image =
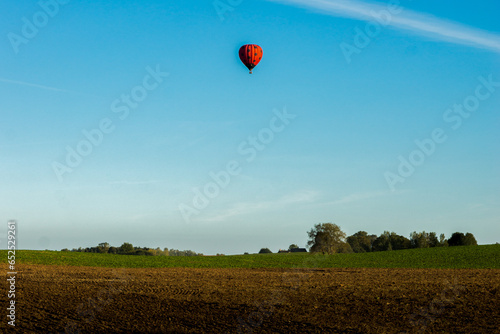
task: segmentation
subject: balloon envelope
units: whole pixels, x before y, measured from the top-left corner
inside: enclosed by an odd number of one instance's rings
[[[263,51],[261,47],[257,45],[253,44],[248,44],[242,46],[239,51],[239,56],[244,65],[250,70],[250,74],[251,74],[253,69],[261,60],[263,55]]]

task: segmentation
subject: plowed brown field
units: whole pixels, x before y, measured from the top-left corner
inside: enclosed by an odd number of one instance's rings
[[[0,327],[0,332],[39,333],[285,333],[500,333],[500,270],[356,269],[188,269],[182,268],[150,269],[124,269],[27,265],[18,265],[16,288],[16,328],[7,325],[7,291],[1,292],[0,299],[4,314]],[[0,265],[3,271],[8,272],[6,265]]]

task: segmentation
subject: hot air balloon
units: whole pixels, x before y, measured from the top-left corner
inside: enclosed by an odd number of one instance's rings
[[[246,44],[248,45],[243,45],[239,50],[239,56],[244,65],[250,70],[250,74],[252,74],[252,71],[255,66],[259,63],[262,58],[263,54],[263,51],[261,47],[257,45],[253,44]]]

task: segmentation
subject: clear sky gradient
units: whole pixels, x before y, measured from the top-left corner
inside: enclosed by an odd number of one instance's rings
[[[388,2],[316,0],[230,1],[118,1],[44,0],[1,3],[0,44],[0,221],[18,220],[18,247],[25,249],[56,249],[94,246],[103,241],[118,246],[127,241],[137,246],[189,249],[206,254],[256,252],[264,246],[274,251],[294,243],[305,247],[307,232],[315,223],[334,222],[349,235],[361,230],[378,235],[386,229],[408,237],[413,230],[450,234],[456,231],[473,233],[480,244],[500,243],[500,3],[496,0],[462,1],[405,0]],[[265,55],[251,76],[238,58],[239,46],[249,43],[261,45]],[[0,247],[6,248],[5,233],[1,235]]]

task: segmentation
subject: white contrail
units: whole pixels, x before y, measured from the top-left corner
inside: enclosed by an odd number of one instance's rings
[[[76,92],[74,91],[57,88],[53,87],[36,84],[20,81],[1,78],[0,77],[0,82],[2,82],[19,85],[24,86],[32,87],[41,89],[54,91],[59,92],[75,94],[88,96],[97,97],[94,95]]]
[[[446,20],[438,18],[429,14],[416,12],[400,7],[402,9],[399,13],[391,15],[389,26],[410,31],[416,34],[428,36],[434,39],[479,48],[492,50],[496,52],[500,52],[500,35]],[[365,21],[375,21],[374,14],[383,10],[388,11],[388,4],[374,3],[370,3],[352,0],[267,0],[285,4],[289,4],[320,11],[331,15]]]

